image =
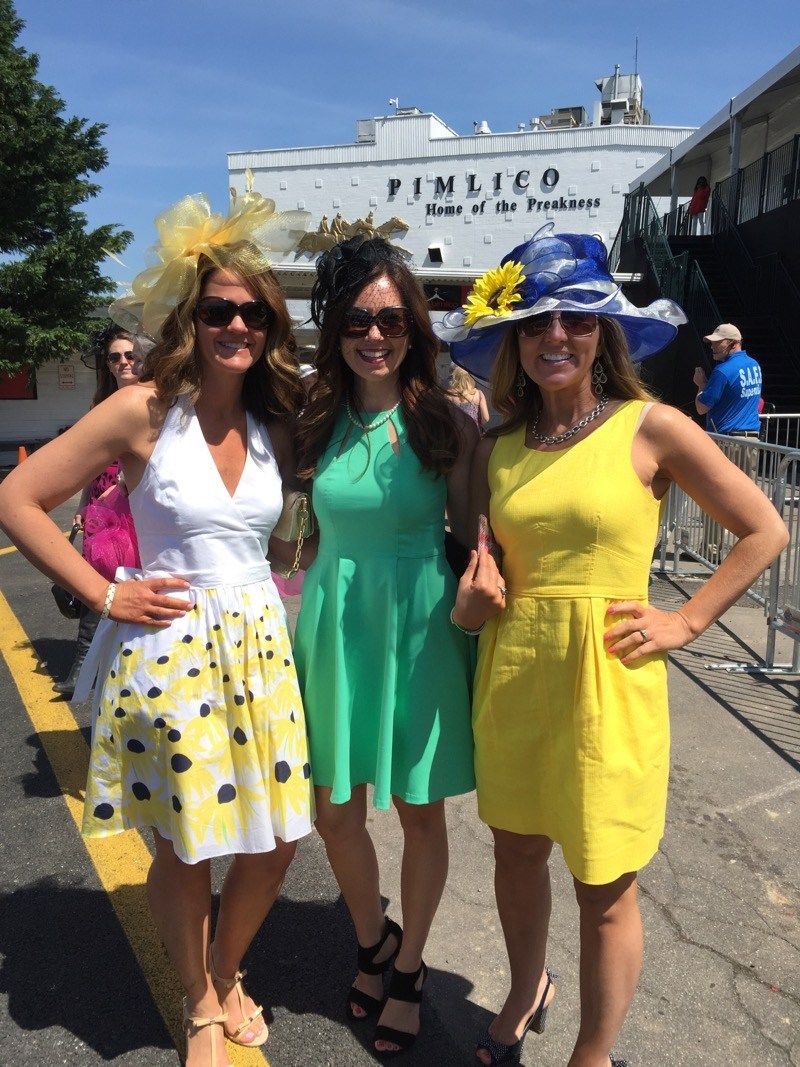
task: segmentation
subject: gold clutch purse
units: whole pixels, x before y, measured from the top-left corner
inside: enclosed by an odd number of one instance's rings
[[[298,490],[283,489],[283,507],[281,515],[272,532],[273,536],[283,541],[296,543],[295,559],[291,567],[284,576],[292,579],[299,569],[301,555],[304,541],[313,534],[315,528],[313,512],[308,494]]]

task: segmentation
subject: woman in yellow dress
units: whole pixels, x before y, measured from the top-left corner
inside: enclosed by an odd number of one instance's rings
[[[544,962],[551,900],[547,858],[556,842],[573,876],[580,917],[580,1028],[569,1067],[606,1067],[637,985],[643,949],[636,874],[656,853],[664,828],[669,762],[666,652],[694,640],[736,600],[785,545],[788,532],[774,508],[750,479],[728,461],[702,430],[677,410],[652,402],[632,365],[666,346],[685,317],[676,304],[662,300],[640,310],[625,300],[607,270],[605,247],[592,236],[548,233],[550,228],[508,255],[500,268],[478,281],[464,309],[446,317],[439,335],[451,342],[453,360],[492,382],[492,400],[506,420],[478,446],[474,470],[475,512],[486,514],[502,555],[502,576],[490,554],[479,548],[462,580],[451,621],[470,632],[481,631],[473,711],[479,814],[493,831],[496,862],[496,897],[510,962],[511,986],[506,1002],[478,1043],[476,1058],[486,1064],[517,1062],[526,1030],[541,1031],[556,988]],[[663,498],[673,480],[740,539],[714,575],[680,610],[666,612],[647,605],[648,577]]]

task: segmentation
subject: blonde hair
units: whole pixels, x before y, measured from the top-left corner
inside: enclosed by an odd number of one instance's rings
[[[448,392],[466,399],[470,398],[474,393],[476,389],[476,382],[472,375],[467,371],[457,365],[454,365],[451,372],[448,388]]]
[[[491,432],[498,436],[509,432],[541,413],[542,397],[539,387],[525,374],[524,379],[523,396],[518,396],[518,376],[521,368],[518,332],[513,324],[507,332],[493,367],[490,380],[493,406],[505,416],[504,422]],[[651,401],[655,399],[644,386],[630,357],[626,337],[620,325],[614,319],[598,316],[599,336],[596,357],[608,377],[603,390],[609,398]]]
[[[273,272],[262,259],[260,270],[254,271],[253,264],[257,250],[246,241],[234,246],[215,248],[215,261],[201,255],[195,280],[182,302],[169,314],[163,324],[157,344],[145,357],[142,380],[154,382],[160,398],[170,403],[180,396],[188,396],[193,403],[200,394],[202,382],[202,365],[196,351],[195,307],[211,275],[218,270],[225,270],[240,278],[243,284],[268,305],[272,312],[263,355],[245,374],[242,395],[245,409],[263,423],[268,414],[278,417],[297,414],[304,401],[305,392],[301,384],[290,317],[283,292]]]

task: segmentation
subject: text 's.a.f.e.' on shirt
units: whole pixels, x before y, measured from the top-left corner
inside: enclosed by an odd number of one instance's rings
[[[698,396],[699,401],[710,408],[706,418],[706,429],[712,432],[727,433],[738,431],[759,431],[759,401],[761,396],[762,376],[760,365],[744,351],[737,351],[720,363],[716,364],[705,388]]]

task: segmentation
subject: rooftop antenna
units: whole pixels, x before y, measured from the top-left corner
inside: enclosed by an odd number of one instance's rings
[[[635,53],[634,72],[634,76],[638,75],[638,61],[639,39],[637,34],[635,40]]]
[[[399,109],[399,98],[393,97],[388,100],[389,106],[394,106],[396,114]]]

